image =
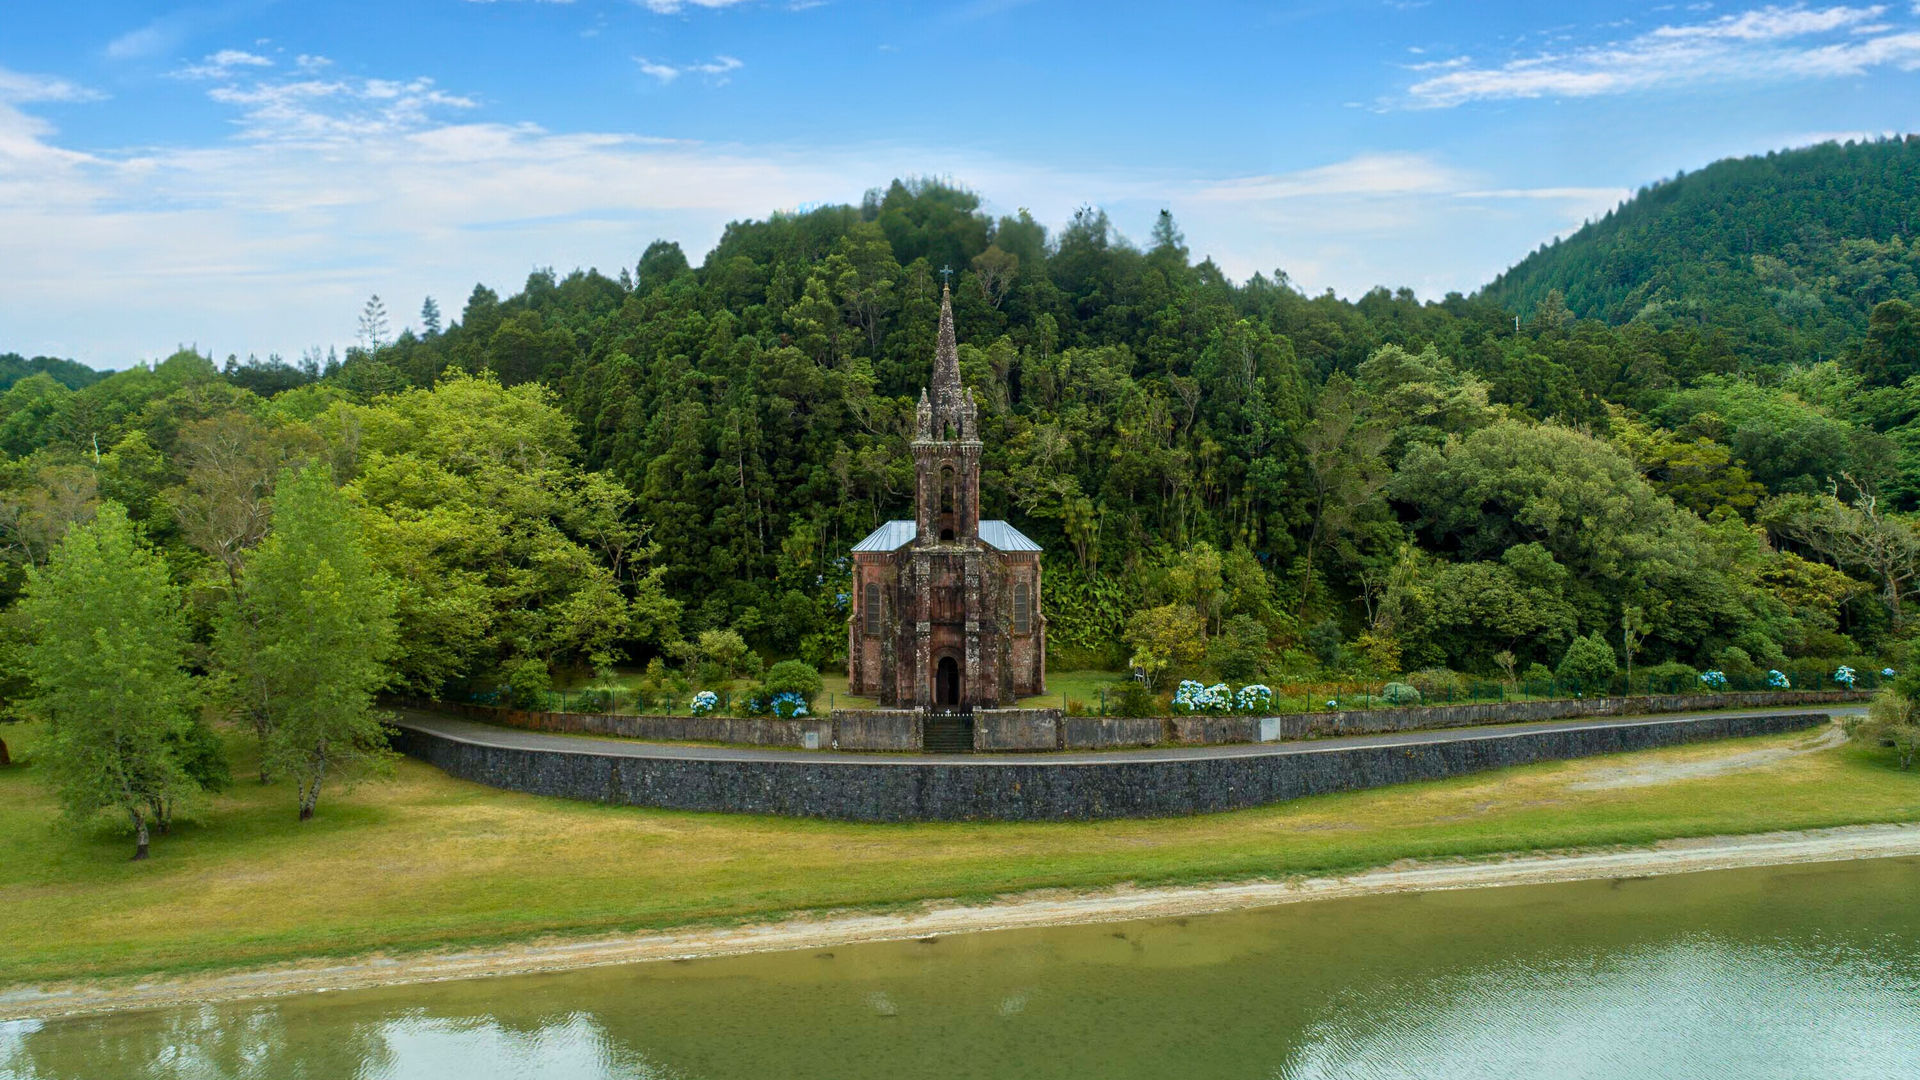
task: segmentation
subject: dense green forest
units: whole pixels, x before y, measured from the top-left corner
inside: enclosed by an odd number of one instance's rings
[[[185,352],[91,382],[44,360],[0,394],[0,604],[10,605],[68,530],[114,502],[164,558],[204,660],[256,547],[272,534],[277,479],[319,463],[360,517],[375,570],[394,584],[398,685],[425,695],[540,683],[553,671],[661,663],[692,668],[702,632],[734,630],[768,660],[796,656],[824,668],[844,662],[848,547],[910,504],[912,405],[930,370],[943,269],[950,268],[963,371],[981,406],[984,514],[1011,519],[1046,547],[1046,605],[1056,666],[1142,666],[1162,675],[1291,681],[1444,668],[1492,677],[1559,665],[1577,640],[1641,671],[1660,663],[1739,671],[1904,661],[1920,579],[1920,346],[1917,145],[1885,141],[1727,162],[1648,190],[1610,217],[1524,262],[1481,295],[1420,302],[1407,290],[1309,297],[1276,275],[1235,282],[1189,249],[1170,215],[1134,244],[1091,207],[1053,233],[1024,212],[992,218],[973,193],[938,182],[895,182],[852,205],[734,223],[698,266],[665,240],[616,273],[536,271],[510,296],[480,284],[445,321],[432,301],[396,336],[377,300],[362,314],[362,346],[337,359],[226,361]]]
[[[1920,285],[1920,135],[1894,139],[1836,144],[1723,161],[1648,188],[1607,216],[1526,258],[1484,290],[1484,297],[1522,313],[1532,312],[1557,290],[1572,313],[1620,325],[1637,322],[1655,326],[1692,325],[1716,328],[1752,363],[1799,363],[1843,356],[1859,345],[1874,306],[1885,300],[1912,297]]]

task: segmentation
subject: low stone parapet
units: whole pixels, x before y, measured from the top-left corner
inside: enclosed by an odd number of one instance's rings
[[[1056,750],[1063,748],[1061,724],[1063,713],[1057,709],[985,709],[974,712],[974,749],[979,752]]]
[[[826,718],[748,718],[719,715],[695,716],[643,715],[541,712],[472,705],[441,705],[445,709],[488,723],[530,730],[609,736],[668,742],[705,742],[804,749],[831,749],[833,745],[833,722]]]
[[[988,709],[975,712],[974,749],[981,752],[1124,749],[1160,745],[1205,746],[1629,715],[1846,703],[1867,700],[1868,692],[1791,690],[1716,694],[1625,696],[1335,711],[1262,717],[1205,715],[1143,718],[1069,716],[1056,709]],[[795,719],[537,712],[476,705],[436,705],[441,709],[486,722],[523,729],[675,742],[706,742],[793,749],[917,753],[924,749],[921,715],[914,709],[842,709],[827,716]]]
[[[1168,728],[1170,721],[1162,718],[1143,717],[1139,718],[1121,717],[1075,716],[1068,715],[1062,720],[1063,748],[1080,750],[1138,748],[1154,746],[1169,741]]]
[[[834,748],[841,750],[916,753],[924,748],[921,716],[913,710],[873,709],[869,710],[836,710],[831,715],[834,732]]]

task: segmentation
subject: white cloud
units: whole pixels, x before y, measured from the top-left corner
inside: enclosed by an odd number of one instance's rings
[[[642,72],[663,84],[671,83],[684,74],[696,74],[705,76],[713,85],[723,85],[728,81],[730,73],[743,67],[744,63],[739,59],[725,55],[718,55],[712,61],[677,66],[637,56],[633,58]]]
[[[1531,247],[1607,209],[1623,194],[1612,188],[1513,189],[1431,154],[1375,153],[1247,178],[1117,167],[1076,170],[934,145],[747,146],[667,140],[627,133],[555,131],[486,119],[478,102],[426,80],[338,78],[246,66],[207,93],[233,112],[237,133],[212,145],[90,155],[63,147],[50,125],[13,103],[85,100],[86,91],[59,80],[0,71],[0,297],[0,348],[69,356],[115,368],[191,343],[217,353],[297,355],[306,346],[351,343],[358,309],[374,291],[404,314],[429,293],[456,313],[477,279],[510,293],[534,266],[596,267],[613,274],[658,237],[676,239],[697,263],[731,221],[810,204],[857,201],[866,187],[910,175],[951,175],[981,192],[996,215],[1024,207],[1056,228],[1086,201],[1106,207],[1123,231],[1143,238],[1161,207],[1171,207],[1194,247],[1238,278],[1282,266],[1302,288],[1357,293],[1378,284],[1411,286],[1427,297],[1477,287]]]
[[[750,0],[641,0],[645,7],[658,14],[676,14],[688,6],[706,9],[722,9],[735,6]]]
[[[1527,57],[1495,65],[1475,64],[1466,56],[1414,69],[1436,72],[1412,84],[1403,103],[1417,107],[1453,107],[1473,101],[1547,97],[1588,97],[1710,81],[1749,81],[1854,76],[1885,65],[1911,70],[1920,65],[1920,31],[1883,26],[1884,6],[1812,8],[1771,6],[1691,24],[1663,26],[1625,41]]]
[[[204,58],[198,63],[185,66],[172,73],[175,77],[200,80],[228,78],[241,69],[273,67],[273,61],[265,56],[236,49],[223,49]]]
[[[1334,196],[1427,193],[1449,190],[1460,182],[1457,173],[1423,154],[1363,154],[1339,163],[1286,173],[1231,179],[1201,187],[1197,197],[1208,202],[1246,203]]]
[[[0,67],[0,103],[69,102],[83,102],[101,100],[104,95],[64,79],[16,72]]]

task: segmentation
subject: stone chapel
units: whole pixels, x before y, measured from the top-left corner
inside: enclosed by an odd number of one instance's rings
[[[1045,693],[1045,620],[1041,612],[1041,547],[1004,521],[979,519],[981,445],[974,400],[961,382],[949,292],[944,287],[931,389],[922,391],[911,450],[916,464],[916,519],[887,521],[853,548],[853,610],[849,622],[849,683],[852,694],[877,697],[885,706],[963,711],[1012,705],[1017,699]]]

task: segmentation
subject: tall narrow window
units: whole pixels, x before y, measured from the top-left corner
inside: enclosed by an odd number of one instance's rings
[[[868,583],[865,587],[863,607],[866,634],[876,636],[882,632],[881,601],[881,589],[878,583]]]
[[[1013,629],[1015,633],[1024,634],[1031,632],[1031,602],[1029,586],[1025,581],[1015,583],[1013,590]]]
[[[952,513],[954,509],[954,471],[949,467],[944,467],[941,473],[940,513]]]

